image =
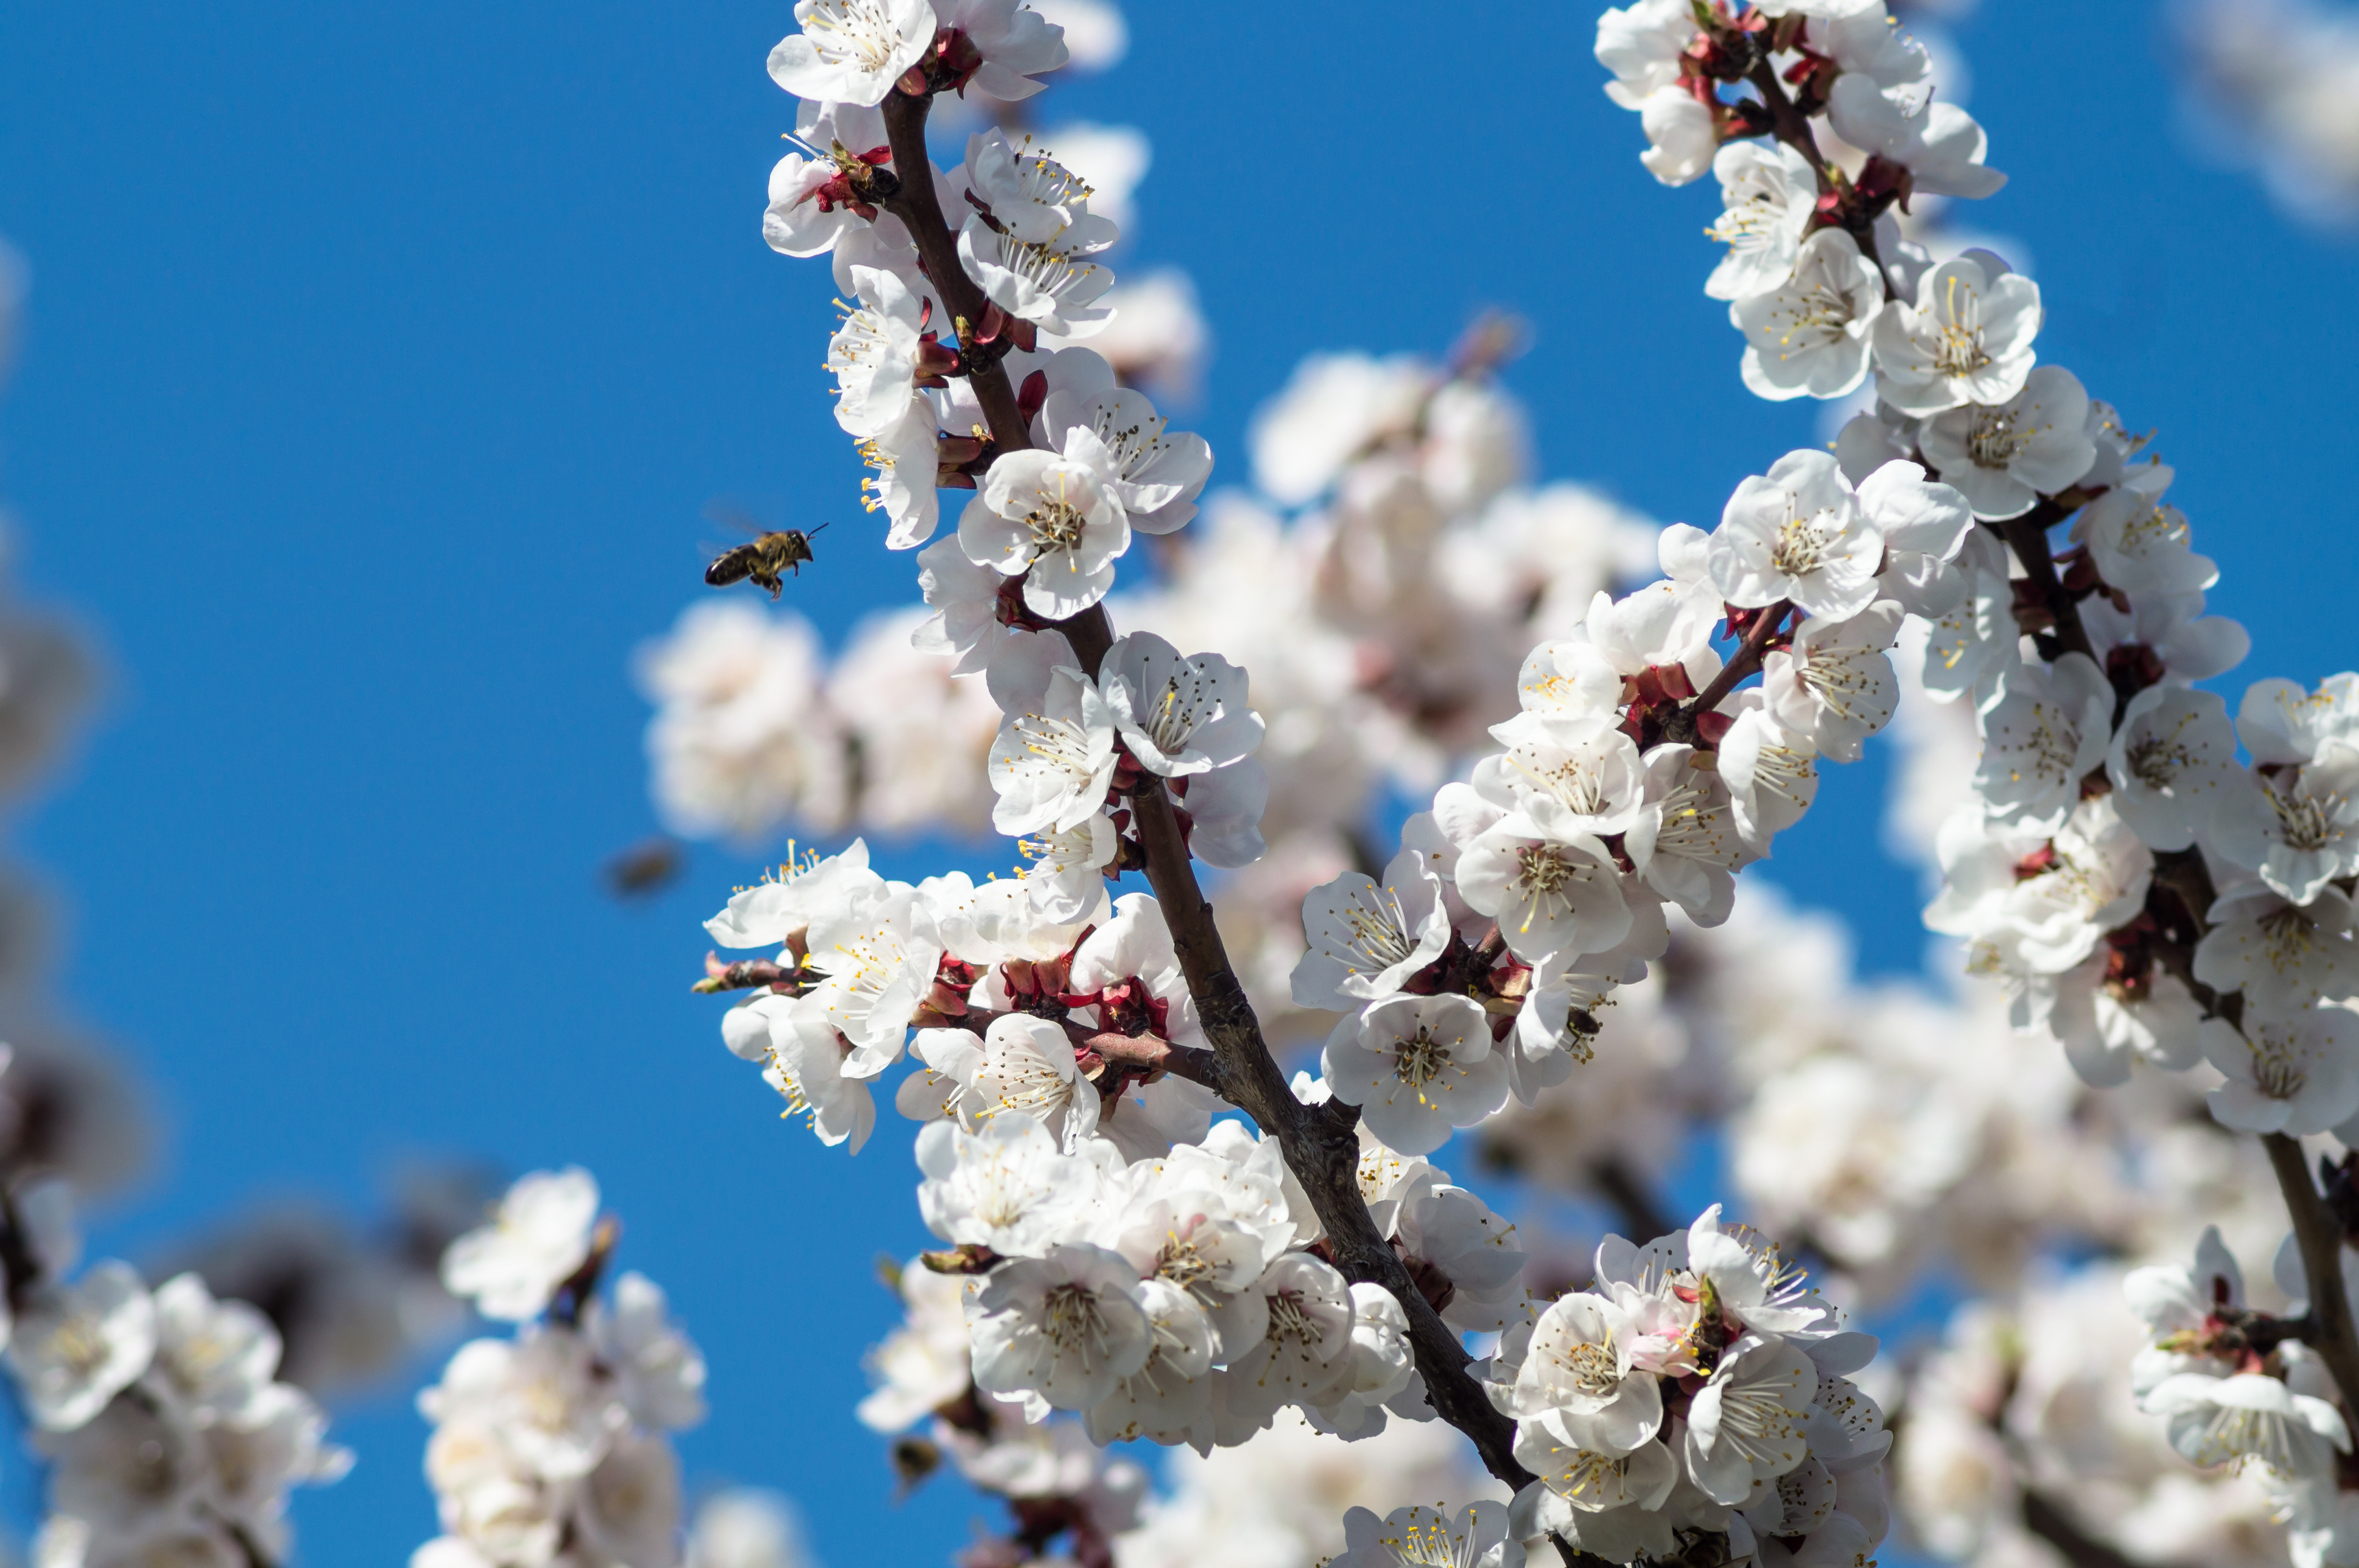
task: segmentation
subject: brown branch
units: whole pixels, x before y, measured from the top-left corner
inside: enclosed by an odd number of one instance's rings
[[[2055,637],[2061,649],[2095,659],[2093,648],[2078,612],[2078,602],[2064,587],[2056,572],[2047,532],[2072,510],[2051,498],[2042,498],[2031,510],[1995,526],[2025,569],[2026,576],[2055,624]]]
[[[1698,695],[1683,705],[1682,713],[1691,719],[1713,711],[1741,681],[1759,670],[1767,645],[1775,636],[1792,607],[1789,601],[1781,599],[1760,610],[1739,649]]]
[[[2056,1550],[2073,1568],[2138,1568],[2138,1564],[2114,1548],[2086,1534],[2061,1506],[2043,1493],[2027,1486],[2021,1494],[2021,1511],[2026,1529]]]
[[[1613,1153],[1590,1163],[1586,1172],[1591,1185],[1615,1211],[1628,1236],[1642,1247],[1653,1239],[1681,1228],[1666,1214],[1643,1180],[1622,1156]]]
[[[1817,143],[1809,119],[1788,98],[1767,50],[1759,50],[1745,79],[1758,92],[1770,118],[1772,136],[1802,155],[1814,171],[1821,197],[1843,197],[1835,222],[1853,236],[1863,256],[1875,267],[1888,299],[1901,297],[1879,253],[1872,218],[1855,202],[1847,187],[1839,189],[1830,163]]]
[[[954,233],[940,205],[925,141],[925,126],[930,98],[913,97],[895,90],[881,105],[899,184],[886,204],[909,230],[925,270],[964,348],[973,346],[974,331],[985,319],[987,301],[980,288],[966,275],[959,258]],[[974,367],[969,376],[994,439],[1004,452],[1029,447],[1028,430],[1003,365],[995,361]]]
[[[2355,1325],[2342,1269],[2344,1228],[2314,1181],[2299,1139],[2274,1132],[2261,1137],[2290,1218],[2310,1291],[2310,1332],[2301,1336],[2316,1350],[2333,1378],[2347,1413],[2359,1416],[2359,1323]],[[2207,916],[2215,893],[2200,854],[2190,850],[2157,855],[2155,878],[2181,903],[2187,927],[2198,942],[2209,930]],[[2195,978],[2191,967],[2191,944],[2157,942],[2157,960],[2185,985],[2206,1014],[2241,1028],[2243,996],[2239,994],[2220,995]]]
[[[1512,1454],[1514,1422],[1495,1410],[1467,1370],[1472,1357],[1411,1281],[1398,1256],[1378,1233],[1357,1186],[1356,1112],[1336,1104],[1307,1107],[1295,1099],[1266,1043],[1199,886],[1183,835],[1161,780],[1149,776],[1130,798],[1149,877],[1212,1053],[1208,1075],[1215,1090],[1276,1138],[1327,1233],[1336,1266],[1350,1280],[1382,1284],[1402,1305],[1429,1398],[1441,1418],[1470,1437],[1491,1474],[1518,1490],[1533,1479]],[[984,297],[964,272],[932,184],[923,133],[929,100],[894,93],[882,106],[900,187],[886,203],[909,229],[928,275],[964,340],[984,317]],[[1001,451],[1023,450],[1032,443],[1004,368],[994,363],[974,368],[970,379]],[[1060,625],[1085,672],[1094,677],[1114,640],[1111,620],[1101,604]]]
[[[2347,1411],[2359,1412],[2359,1334],[2354,1328],[2342,1269],[2343,1229],[2314,1183],[2299,1140],[2281,1133],[2264,1134],[2261,1138],[2287,1203],[2310,1293],[2310,1314],[2316,1327],[2310,1343],[2333,1377]]]

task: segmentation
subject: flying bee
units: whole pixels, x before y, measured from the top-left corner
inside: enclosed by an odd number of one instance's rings
[[[703,578],[710,586],[723,587],[750,579],[756,585],[767,589],[774,601],[781,595],[783,575],[790,572],[799,576],[799,563],[816,561],[809,539],[830,525],[824,523],[809,533],[796,529],[770,531],[721,553],[707,569]]]

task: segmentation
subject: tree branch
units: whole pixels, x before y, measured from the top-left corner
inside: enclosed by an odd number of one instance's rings
[[[2027,1486],[2021,1493],[2022,1518],[2027,1530],[2056,1550],[2074,1568],[2139,1568],[2136,1563],[2113,1547],[2086,1534],[2065,1510],[2046,1494]]]
[[[1159,779],[1148,776],[1130,797],[1147,872],[1212,1053],[1211,1075],[1219,1093],[1276,1138],[1327,1233],[1336,1266],[1352,1281],[1380,1283],[1398,1301],[1408,1319],[1416,1358],[1431,1403],[1441,1418],[1468,1436],[1493,1475],[1518,1490],[1533,1479],[1512,1454],[1514,1426],[1467,1372],[1472,1357],[1411,1281],[1398,1256],[1378,1233],[1357,1186],[1356,1113],[1338,1104],[1307,1107],[1295,1099],[1264,1038],[1199,885],[1172,805]],[[964,342],[985,313],[983,292],[965,275],[932,183],[923,133],[929,100],[895,92],[882,106],[900,188],[886,203],[908,225],[928,274]],[[974,368],[969,379],[1002,452],[1028,448],[1029,433],[1003,365],[994,363]],[[1094,677],[1114,640],[1111,620],[1101,604],[1059,625],[1085,672]]]
[[[2042,498],[2030,511],[1995,526],[2027,572],[2025,575],[2055,623],[2055,637],[2061,649],[2095,659],[2093,648],[2078,612],[2077,603],[2057,576],[2047,531],[2072,511],[2051,498]]]
[[[2359,1415],[2359,1324],[2355,1324],[2342,1268],[2344,1229],[2315,1182],[2299,1139],[2274,1132],[2261,1137],[2290,1218],[2310,1293],[2309,1313],[2313,1331],[2305,1337],[2332,1376],[2347,1414]],[[2181,904],[2187,926],[2198,942],[2209,930],[2207,915],[2215,892],[2200,854],[2190,850],[2157,855],[2155,878]],[[2223,996],[2200,982],[2191,972],[2191,942],[2182,949],[2175,943],[2156,943],[2157,960],[2180,979],[2206,1013],[2241,1028],[2242,994]]]
[[[1739,649],[1700,693],[1684,706],[1683,712],[1693,716],[1710,713],[1745,679],[1760,670],[1764,650],[1792,608],[1789,600],[1780,599],[1760,610]]]
[[[951,318],[962,349],[973,346],[974,332],[984,319],[988,301],[961,265],[953,233],[940,205],[924,139],[930,96],[912,97],[897,90],[889,93],[881,107],[900,186],[885,204],[909,229],[925,271]],[[1003,365],[995,361],[972,369],[968,376],[995,441],[1004,452],[1029,447],[1028,428]]]

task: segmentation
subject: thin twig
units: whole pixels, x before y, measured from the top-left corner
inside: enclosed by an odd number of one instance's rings
[[[1738,650],[1698,695],[1684,705],[1683,712],[1695,717],[1712,712],[1744,680],[1759,670],[1767,645],[1775,637],[1791,608],[1790,601],[1781,599],[1761,610]]]

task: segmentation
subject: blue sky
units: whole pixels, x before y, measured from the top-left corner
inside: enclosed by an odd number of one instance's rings
[[[852,1421],[860,1353],[892,1317],[870,1261],[919,1242],[901,1134],[848,1162],[783,1126],[685,988],[704,945],[695,924],[752,866],[711,850],[652,908],[617,909],[596,887],[598,861],[649,829],[628,652],[695,594],[709,496],[776,496],[806,524],[842,518],[797,601],[833,638],[864,610],[913,599],[911,566],[856,524],[856,463],[825,413],[826,269],[774,256],[757,238],[765,178],[792,110],[761,69],[788,5],[651,7],[595,0],[368,8],[230,0],[206,6],[29,2],[0,12],[0,227],[35,265],[26,349],[0,418],[0,492],[19,513],[27,592],[72,612],[107,654],[111,692],[91,742],[14,836],[62,906],[61,991],[147,1077],[171,1134],[149,1184],[107,1214],[99,1240],[132,1255],[255,1198],[302,1191],[359,1206],[402,1155],[425,1149],[592,1166],[626,1225],[625,1259],[664,1282],[713,1363],[714,1419],[684,1443],[691,1475],[772,1483],[802,1497],[822,1556],[850,1563],[877,1541],[939,1561],[978,1508],[940,1486],[888,1520],[883,1447]],[[1598,93],[1588,7],[1489,0],[1450,14],[1384,0],[1136,7],[1129,62],[1060,93],[1059,114],[1141,125],[1157,147],[1132,256],[1190,268],[1219,340],[1199,427],[1237,478],[1247,415],[1315,348],[1440,349],[1478,306],[1506,305],[1535,322],[1536,349],[1510,376],[1531,406],[1546,474],[1596,482],[1661,518],[1712,523],[1734,481],[1812,437],[1810,409],[1759,404],[1736,382],[1736,338],[1701,293],[1711,189],[1663,191],[1638,169],[1639,127]],[[2069,365],[2180,464],[2180,500],[2225,574],[2212,604],[2253,629],[2252,672],[2317,676],[2352,664],[2348,367],[2359,358],[2348,246],[2288,226],[2250,182],[2190,155],[2147,9],[1993,0],[1962,33],[2006,189],[1975,216],[2028,246],[2049,302],[2041,357]],[[1908,967],[1919,951],[1913,880],[1864,849],[1882,780],[1875,765],[1846,770],[1770,870],[1800,896],[1854,915],[1872,964]],[[311,1562],[388,1561],[432,1529],[416,1420],[394,1395],[342,1421],[362,1468],[298,1508]]]

